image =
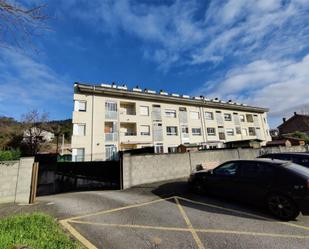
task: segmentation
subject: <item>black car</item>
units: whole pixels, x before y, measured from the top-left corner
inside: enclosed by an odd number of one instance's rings
[[[249,202],[256,204],[261,204],[265,207],[275,216],[283,220],[292,220],[296,218],[301,211],[303,215],[309,215],[309,169],[293,163],[279,160],[261,159],[255,160],[241,160],[229,161],[224,163],[212,170],[205,170],[197,171],[191,174],[188,181],[190,188],[199,194],[204,193],[208,193]]]
[[[295,153],[271,153],[260,156],[258,157],[261,158],[267,158],[283,160],[292,162],[306,167],[309,168],[309,153],[299,153],[293,152]]]

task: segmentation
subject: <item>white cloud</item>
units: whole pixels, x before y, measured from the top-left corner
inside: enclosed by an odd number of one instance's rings
[[[230,99],[254,105],[267,107],[271,109],[270,116],[274,118],[281,117],[285,115],[289,115],[295,111],[299,111],[304,106],[309,104],[309,54],[298,60],[258,60],[244,66],[236,66],[228,71],[226,75],[214,81],[206,82],[204,86],[196,90],[196,94],[203,94],[210,97],[216,97]]]
[[[144,46],[146,58],[154,60],[163,69],[167,69],[172,66],[179,65],[201,64],[207,62],[220,62],[230,55],[234,58],[242,57],[248,60],[265,59],[276,57],[281,58],[301,51],[309,45],[303,41],[309,41],[309,7],[308,0],[295,0],[291,1],[273,0],[263,0],[255,1],[247,0],[211,1],[206,9],[204,1],[170,1],[154,4],[147,1],[120,0],[116,1],[70,1],[69,5],[65,0],[63,6],[65,13],[69,13],[89,24],[99,31],[114,34],[124,32],[133,35],[146,42]]]
[[[70,82],[67,76],[59,75],[45,64],[39,62],[35,59],[17,50],[12,50],[0,49],[0,73],[0,85],[1,89],[0,94],[0,115],[5,115],[17,117],[31,109],[41,109],[43,105],[48,111],[52,111],[51,116],[57,116],[62,110],[52,108],[57,105],[68,106],[72,103],[68,101],[68,96],[72,96],[72,88],[66,82]]]

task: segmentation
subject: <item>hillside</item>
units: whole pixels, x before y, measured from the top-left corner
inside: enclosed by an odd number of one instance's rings
[[[3,149],[9,147],[14,147],[16,146],[16,142],[20,141],[21,137],[22,137],[23,127],[22,123],[14,119],[15,118],[1,116],[0,119],[0,149]],[[63,133],[64,134],[65,140],[66,143],[70,143],[71,138],[72,134],[72,121],[71,119],[68,119],[64,120],[56,120],[48,121],[46,124],[46,130],[48,130],[52,132],[57,131],[57,132],[61,137]]]

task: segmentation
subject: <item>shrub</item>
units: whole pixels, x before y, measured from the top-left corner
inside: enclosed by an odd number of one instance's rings
[[[5,151],[0,151],[0,161],[4,161],[19,160],[21,154],[19,150],[7,150]]]

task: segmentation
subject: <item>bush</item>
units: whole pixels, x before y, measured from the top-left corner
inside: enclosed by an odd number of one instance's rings
[[[8,150],[4,151],[0,151],[0,161],[4,161],[19,160],[20,156],[21,155],[20,150]]]

